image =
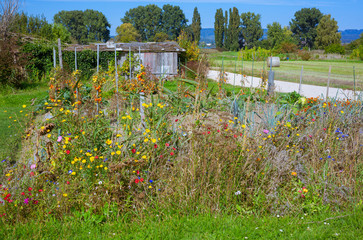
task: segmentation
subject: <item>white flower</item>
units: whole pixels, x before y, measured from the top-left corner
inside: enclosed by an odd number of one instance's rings
[[[235,195],[240,195],[241,193],[242,192],[239,191],[235,192]]]
[[[98,184],[101,185],[102,183],[102,181],[99,181]]]

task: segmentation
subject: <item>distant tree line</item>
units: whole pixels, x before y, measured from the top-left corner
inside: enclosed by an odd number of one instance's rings
[[[219,48],[234,51],[243,48],[263,47],[266,48],[278,48],[285,44],[295,44],[300,47],[324,49],[332,45],[341,45],[341,38],[336,20],[329,15],[323,15],[318,8],[303,8],[295,13],[294,17],[288,26],[282,27],[277,21],[267,25],[267,40],[262,40],[263,32],[260,20],[262,15],[249,12],[239,14],[237,8],[233,8],[223,14],[223,9],[217,9],[215,16],[215,21],[214,25],[215,31],[215,39],[216,47]]]

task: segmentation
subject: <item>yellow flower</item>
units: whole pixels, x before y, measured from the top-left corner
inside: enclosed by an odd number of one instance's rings
[[[93,162],[94,161],[94,157],[90,157],[90,161]]]
[[[99,149],[95,148],[94,147],[94,151],[97,151]]]
[[[26,105],[22,105],[23,108],[26,108]]]
[[[106,144],[110,145],[111,143],[112,145],[112,140],[108,139],[106,142]]]
[[[85,131],[83,131],[82,133],[84,136],[85,132]]]
[[[119,155],[121,154],[121,151],[116,151],[116,154]]]
[[[86,162],[85,158],[83,161],[82,159],[82,163],[86,163]]]
[[[72,172],[71,175],[76,175],[76,172]]]
[[[150,140],[154,143],[156,143],[156,139],[152,139]]]
[[[303,190],[304,193],[307,193],[308,191],[305,187]]]
[[[64,109],[62,108],[58,110],[62,112]]]
[[[297,176],[297,173],[296,172],[292,172],[291,175],[296,176]]]
[[[105,166],[104,170],[108,170],[107,166],[106,168]]]
[[[112,157],[115,153],[116,152],[111,152]]]
[[[62,195],[65,197],[69,196],[65,193]]]
[[[144,142],[148,142],[149,141],[146,137],[144,140]]]
[[[145,132],[148,133],[151,131],[149,129],[145,129]]]

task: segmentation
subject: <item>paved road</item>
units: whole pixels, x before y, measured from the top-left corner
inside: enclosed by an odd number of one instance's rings
[[[253,77],[249,76],[242,78],[243,75],[226,72],[226,82],[233,85],[247,87],[251,87],[251,86],[255,88],[261,86],[261,78]],[[326,87],[312,85],[302,84],[301,89],[301,95],[309,98],[312,97],[318,97],[325,98],[327,89]],[[275,80],[275,91],[280,92],[287,93],[295,91],[298,92],[299,90],[299,83],[294,83],[288,82]],[[352,99],[354,95],[353,90],[344,90],[336,88],[329,88],[329,98],[348,99]],[[217,81],[219,77],[220,71],[210,70],[208,73],[208,78],[212,79]],[[363,91],[356,91],[356,96],[363,98]]]

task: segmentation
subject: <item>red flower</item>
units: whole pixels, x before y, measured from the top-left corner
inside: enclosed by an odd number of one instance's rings
[[[210,131],[208,131],[207,134],[210,134]]]
[[[96,156],[95,155],[95,159],[98,159],[100,157]]]
[[[169,154],[172,156],[175,154],[172,152]]]
[[[135,182],[136,184],[139,183],[139,179],[135,179]]]
[[[154,146],[155,150],[158,146],[156,143]]]
[[[31,171],[30,176],[34,176],[34,172],[32,172]]]
[[[39,189],[39,192],[43,192],[43,190],[41,189]]]
[[[24,191],[23,193],[22,191],[21,195],[25,195]]]
[[[70,150],[66,150],[66,154],[70,154]]]
[[[178,119],[176,119],[175,122],[178,122]]]
[[[234,138],[237,138],[237,135],[234,135]]]
[[[140,173],[139,170],[136,171],[137,175],[141,174]]]
[[[32,188],[30,187],[29,186],[28,191],[32,191]]]
[[[220,133],[220,130],[217,130],[218,133]]]
[[[177,149],[173,147],[172,149],[175,150]]]
[[[169,145],[170,147],[169,143],[164,144],[168,147]]]
[[[70,184],[70,182],[68,181],[65,183]]]
[[[142,178],[139,180],[142,182],[145,180]]]
[[[132,151],[131,149],[132,153],[136,153],[136,149],[132,149]]]

